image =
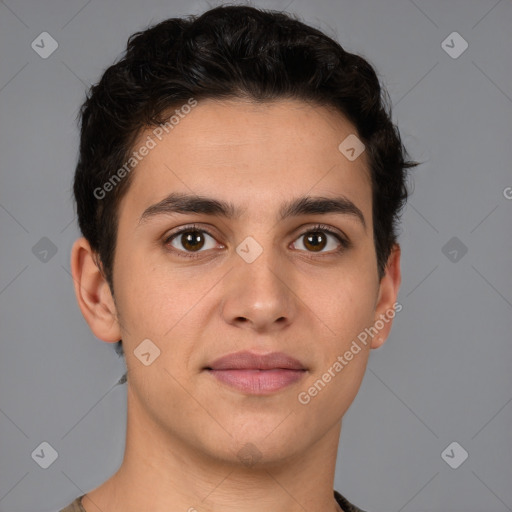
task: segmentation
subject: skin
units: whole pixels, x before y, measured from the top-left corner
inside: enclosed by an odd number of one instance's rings
[[[315,512],[340,510],[333,497],[334,473],[342,418],[360,389],[370,350],[382,346],[391,328],[392,320],[305,406],[297,401],[298,392],[306,391],[345,353],[359,333],[394,308],[400,284],[400,246],[393,247],[384,276],[379,282],[373,236],[371,188],[365,151],[352,163],[337,149],[342,140],[357,130],[339,113],[292,99],[260,104],[242,100],[203,100],[136,166],[130,188],[120,204],[118,234],[114,266],[115,301],[84,237],[77,240],[72,249],[71,267],[79,306],[94,335],[108,343],[122,338],[128,370],[127,390],[128,410],[125,456],[118,472],[82,500],[86,512],[193,511],[302,511]],[[282,351],[301,361],[308,369],[301,381],[268,396],[249,395],[227,387],[202,370],[213,359],[242,349],[262,353]],[[246,210],[240,218],[232,220],[203,214],[159,215],[138,223],[143,211],[172,192],[194,193],[232,202]],[[367,229],[354,216],[333,213],[292,217],[278,223],[276,214],[283,202],[304,195],[328,197],[345,195],[363,212]],[[211,232],[197,259],[179,257],[164,240],[175,228],[193,223]],[[321,253],[311,250],[303,235],[318,222],[343,232],[353,246],[336,254],[339,243],[331,234]],[[249,235],[264,249],[256,260],[249,264],[235,252],[238,245]],[[145,367],[133,352],[144,339],[149,339],[161,350],[160,356]],[[248,466],[237,454],[245,446],[259,457],[258,463]],[[178,235],[172,247],[187,253]],[[151,132],[141,133],[142,142]]]

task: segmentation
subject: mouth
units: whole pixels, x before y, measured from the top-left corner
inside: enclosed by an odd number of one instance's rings
[[[301,380],[309,370],[298,360],[280,352],[276,352],[264,355],[260,355],[247,351],[224,355],[203,369],[222,383],[247,394],[262,395],[269,394],[283,389]]]

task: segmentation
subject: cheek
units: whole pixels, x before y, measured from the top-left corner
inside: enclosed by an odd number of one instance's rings
[[[310,376],[301,388],[297,397],[298,406],[303,415],[304,427],[313,429],[320,428],[324,422],[334,425],[348,409],[356,396],[364,376],[370,349],[370,345],[359,338],[364,329],[372,324],[376,294],[376,288],[370,279],[341,279],[324,285],[321,290],[327,294],[328,300],[321,299],[316,303],[319,319],[318,326],[328,334],[324,337],[318,336],[314,345],[314,352],[317,362]]]
[[[378,289],[375,279],[371,272],[365,272],[361,265],[360,270],[341,269],[326,276],[319,277],[311,276],[303,282],[304,286],[300,295],[315,314],[319,325],[329,338],[334,338],[336,347],[339,350],[362,330],[370,325],[373,320]],[[305,293],[313,288],[313,292]]]
[[[353,271],[328,280],[317,280],[316,297],[314,310],[318,318],[317,325],[320,333],[325,331],[325,335],[318,335],[309,349],[316,363],[311,375],[300,389],[297,401],[305,422],[312,429],[319,427],[321,417],[333,424],[346,412],[356,396],[364,376],[370,349],[369,343],[361,342],[358,337],[366,327],[372,325],[377,289],[371,273]]]
[[[212,275],[205,276],[198,281],[197,276],[189,275],[182,269],[178,271],[163,263],[155,264],[132,258],[119,267],[118,308],[121,318],[122,332],[127,364],[132,369],[141,368],[141,362],[137,360],[135,351],[144,340],[149,339],[156,347],[155,352],[159,354],[157,360],[145,369],[152,369],[147,375],[153,375],[161,365],[182,381],[189,369],[189,361],[198,337],[197,327],[201,320],[200,314],[201,308],[207,301],[200,301],[219,278]],[[170,375],[163,370],[163,383]]]
[[[338,372],[333,366],[334,360],[327,366],[311,377],[298,392],[296,398],[297,403],[296,410],[300,420],[301,428],[313,432],[321,432],[335,425],[345,414],[353,402],[358,392],[364,376],[368,355],[367,349],[360,352]]]
[[[140,252],[124,250],[120,245],[119,254],[128,255],[116,262],[116,293],[118,305],[128,334],[135,333],[141,334],[146,337],[162,337],[178,320],[186,312],[186,306],[193,298],[193,289],[181,281],[178,275],[172,275],[166,265],[161,262],[156,263]]]

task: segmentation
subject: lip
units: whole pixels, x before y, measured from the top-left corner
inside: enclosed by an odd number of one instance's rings
[[[281,390],[299,381],[307,373],[307,368],[298,360],[281,352],[275,352],[265,355],[244,351],[227,355],[217,359],[204,369],[222,383],[248,394],[265,395]]]
[[[266,354],[259,354],[248,351],[243,351],[234,353],[218,358],[207,366],[207,369],[218,370],[270,370],[275,369],[298,370],[306,370],[307,368],[298,360],[282,352],[274,352]]]

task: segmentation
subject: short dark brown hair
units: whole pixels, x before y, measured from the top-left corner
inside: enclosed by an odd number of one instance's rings
[[[113,293],[113,262],[116,245],[118,204],[130,185],[131,172],[101,198],[95,192],[111,179],[129,158],[137,138],[144,129],[164,123],[169,110],[184,104],[191,98],[198,100],[210,98],[247,98],[259,102],[291,98],[333,108],[346,117],[357,129],[357,135],[366,147],[372,184],[373,233],[379,279],[384,275],[386,263],[397,237],[396,229],[401,211],[407,199],[406,170],[419,164],[413,161],[406,161],[407,152],[402,143],[398,129],[392,122],[389,96],[381,85],[374,69],[363,57],[347,52],[332,38],[288,14],[245,6],[223,6],[207,10],[203,15],[168,19],[130,37],[123,58],[108,68],[97,84],[92,86],[80,111],[81,129],[80,148],[74,183],[79,227],[97,256],[103,273]]]

